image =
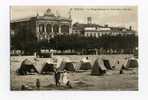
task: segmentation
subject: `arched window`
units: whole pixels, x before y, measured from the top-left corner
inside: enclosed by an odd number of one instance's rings
[[[53,27],[53,31],[54,33],[58,33],[59,31],[59,26],[55,24]]]
[[[64,33],[69,33],[69,26],[67,25],[62,25],[61,28],[61,32]]]
[[[52,32],[52,28],[51,30],[52,26],[49,24],[47,24],[46,29],[46,31],[48,34]]]
[[[41,24],[39,26],[39,32],[42,33],[44,32],[44,26],[45,25]]]

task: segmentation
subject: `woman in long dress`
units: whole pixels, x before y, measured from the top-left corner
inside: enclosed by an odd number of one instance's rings
[[[69,87],[70,88],[72,88],[70,81],[68,75],[69,77],[69,75],[65,69],[63,75],[62,80],[64,84],[65,85]]]

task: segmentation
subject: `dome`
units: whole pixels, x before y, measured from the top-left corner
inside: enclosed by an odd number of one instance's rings
[[[55,15],[50,11],[52,10],[48,8],[44,14],[44,16],[49,16],[54,17]]]

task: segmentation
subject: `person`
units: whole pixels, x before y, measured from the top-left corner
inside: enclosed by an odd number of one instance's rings
[[[26,90],[26,89],[25,85],[21,85],[21,90]]]
[[[55,69],[55,74],[54,75],[56,86],[60,86],[60,80],[61,74],[58,70],[57,72],[57,69]]]
[[[38,79],[36,79],[36,85],[37,89],[40,89],[40,80]]]
[[[86,57],[86,60],[88,60],[88,57]]]
[[[122,67],[121,67],[123,70],[126,69],[124,65],[122,63]]]
[[[120,63],[118,59],[117,64],[119,64]]]
[[[85,57],[80,61],[84,62],[88,61],[88,57]]]
[[[72,88],[70,81],[68,75],[69,77],[69,75],[66,70],[64,70],[62,79],[64,84],[70,88]]]
[[[120,74],[121,74],[125,73],[123,71],[124,67],[122,66],[120,70]]]
[[[25,84],[21,85],[21,90],[24,90],[22,91],[27,90],[32,90],[32,88],[27,85],[23,85]]]

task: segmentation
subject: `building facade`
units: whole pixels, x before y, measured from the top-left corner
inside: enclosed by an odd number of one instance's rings
[[[103,35],[113,35],[113,36],[121,34],[119,35],[122,35],[136,34],[136,31],[133,30],[131,25],[130,27],[129,25],[129,28],[121,27],[117,27],[105,25],[103,26],[96,24],[92,24],[92,20],[91,17],[88,17],[87,22],[86,24],[82,23],[84,24],[80,23],[74,23],[72,29],[72,33],[75,34],[80,34],[86,37],[99,37]]]
[[[29,34],[27,35],[31,34],[34,35],[37,39],[38,40],[49,39],[55,36],[55,35],[59,35],[70,34],[72,33],[72,20],[69,18],[65,18],[60,16],[56,16],[56,15],[52,13],[51,9],[47,9],[43,16],[41,16],[38,14],[34,17],[32,17],[21,19],[11,21],[10,28],[11,26],[11,35],[16,34]]]

